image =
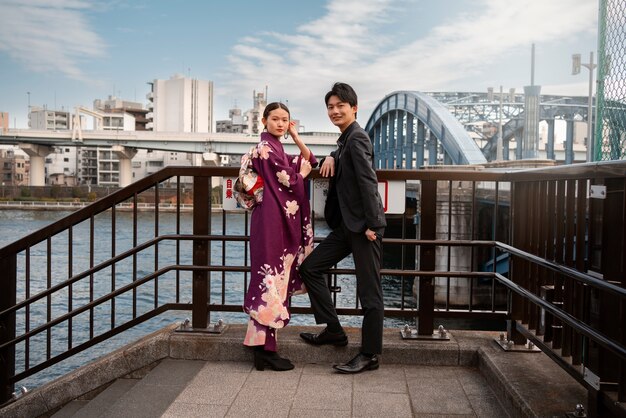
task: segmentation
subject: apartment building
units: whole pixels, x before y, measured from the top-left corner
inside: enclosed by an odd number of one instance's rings
[[[32,106],[29,113],[29,119],[28,124],[29,128],[37,130],[67,130],[71,128],[71,116],[69,112],[61,110],[52,110],[34,106]]]
[[[0,148],[0,184],[3,186],[17,186],[28,185],[29,181],[29,162],[26,154],[18,148],[13,146]]]
[[[161,132],[212,132],[213,120],[213,81],[193,79],[177,74],[166,80],[155,79],[151,84],[153,88],[146,98],[149,100],[148,109],[152,110],[147,114],[147,119],[151,121],[148,125],[148,129]]]

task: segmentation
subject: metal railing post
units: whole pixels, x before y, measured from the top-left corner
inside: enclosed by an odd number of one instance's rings
[[[3,311],[15,305],[16,303],[17,256],[15,255],[0,259],[0,272],[2,272],[2,279],[0,283],[2,290],[0,293],[0,311]],[[10,345],[1,350],[0,355],[0,405],[11,399],[13,391],[13,384],[9,382],[15,373],[15,345]],[[16,316],[15,311],[4,315],[0,319],[0,344],[3,344],[15,338],[16,326]]]
[[[436,240],[436,227],[437,221],[436,217],[437,197],[437,181],[430,180],[421,182],[421,206],[420,239],[425,240]],[[432,335],[434,328],[434,286],[432,277],[426,277],[422,276],[419,280],[419,295],[418,304],[419,310],[418,331],[418,335]],[[434,271],[436,250],[434,245],[429,244],[427,245],[420,245],[420,271]]]
[[[209,231],[210,192],[209,183],[209,177],[194,177],[193,202],[193,235],[208,235]],[[192,312],[192,328],[206,328],[208,324],[208,303],[209,281],[209,272],[205,271],[194,271],[192,275],[192,299],[193,303]],[[194,238],[193,243],[193,264],[196,266],[208,265],[209,258],[208,241]]]

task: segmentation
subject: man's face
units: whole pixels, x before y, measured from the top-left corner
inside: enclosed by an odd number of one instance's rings
[[[338,97],[333,95],[329,99],[327,105],[327,110],[329,118],[333,124],[339,128],[343,132],[356,118],[357,106],[350,106],[350,104],[346,102],[342,102]]]

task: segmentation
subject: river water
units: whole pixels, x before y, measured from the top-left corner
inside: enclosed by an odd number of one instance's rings
[[[173,323],[179,323],[192,314],[186,311],[172,311],[163,314],[57,364],[49,369],[22,380],[19,384],[31,389],[51,380],[139,338]],[[65,216],[71,212],[51,211],[1,210],[0,215],[0,248]],[[241,273],[211,273],[211,300],[220,303],[223,282],[225,303],[241,305],[245,291],[245,282]],[[137,277],[140,278],[154,271],[156,266],[161,267],[176,264],[176,248],[174,242],[161,242],[156,255],[153,248],[143,251],[137,261]],[[89,224],[85,222],[74,227],[73,238],[73,264],[74,274],[89,267]],[[211,252],[212,264],[220,264],[224,255],[226,266],[244,265],[244,243],[229,242],[223,248],[221,243],[213,243]],[[45,287],[46,275],[45,267],[46,248],[45,243],[31,248],[31,295]],[[132,213],[119,211],[116,215],[116,255],[132,247]],[[217,234],[243,235],[245,228],[242,215],[228,213],[224,227],[221,216],[212,216],[212,233]],[[66,256],[61,254],[68,247],[66,234],[53,238],[53,260],[59,259],[58,266],[53,267],[53,276],[62,278],[52,282],[57,283],[67,277]],[[338,276],[338,284],[343,290],[337,294],[337,306],[354,307],[355,283],[353,276]],[[174,273],[168,273],[159,279],[158,300],[160,304],[174,301],[175,287]],[[382,278],[386,306],[399,306],[400,292],[397,278]],[[138,315],[154,307],[154,285],[141,286],[137,294]],[[132,318],[132,298],[118,296],[115,307],[115,321],[118,325]],[[75,318],[72,328],[74,346],[88,339],[88,312]],[[138,243],[154,237],[154,215],[139,213]],[[52,330],[52,356],[67,348],[67,324],[63,323]],[[46,352],[45,333],[30,340],[31,366],[45,359]],[[104,239],[94,242],[94,265],[111,258],[111,244]],[[111,237],[111,217],[105,213],[95,218],[95,237]],[[111,287],[111,272],[105,269],[94,281],[96,298],[109,292]],[[116,267],[115,277],[117,288],[132,280],[132,263],[119,263]],[[176,233],[175,213],[159,213],[159,234]],[[96,310],[96,314],[105,321],[95,323],[95,334],[109,330],[111,311],[108,305]],[[184,303],[191,301],[191,273],[181,272],[180,301]],[[30,329],[45,322],[46,303],[37,303],[32,306]],[[73,288],[73,307],[89,302],[89,289],[87,284],[81,286],[77,283]],[[52,297],[52,318],[67,313],[67,293]],[[242,313],[212,313],[211,321],[222,319],[227,323],[246,323],[247,316]],[[180,264],[192,264],[191,241],[182,241],[180,253]],[[190,235],[192,226],[191,213],[181,213],[181,233]],[[314,325],[313,315],[293,315],[291,324]],[[24,344],[19,344],[16,353],[18,372],[24,368]],[[360,326],[362,317],[341,317],[343,325]],[[315,225],[315,236],[323,237],[330,231],[322,221]],[[308,296],[303,295],[292,298],[293,306],[309,306]],[[402,321],[392,318],[385,318],[385,327],[399,327]],[[18,314],[17,321],[18,334],[24,331],[24,316]],[[348,257],[337,266],[341,268],[353,268],[352,258]],[[23,292],[18,281],[18,301],[23,299]],[[61,248],[58,255],[54,255],[55,248]],[[410,283],[404,293],[410,292]]]

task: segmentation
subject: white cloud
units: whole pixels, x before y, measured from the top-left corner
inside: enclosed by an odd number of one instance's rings
[[[57,72],[76,80],[87,81],[88,77],[81,68],[81,64],[84,60],[103,56],[106,45],[96,33],[91,30],[84,14],[85,11],[93,7],[89,2],[81,0],[5,0],[0,7],[0,50],[30,71],[46,73]]]
[[[424,1],[358,0],[329,0],[325,15],[300,27],[297,33],[263,33],[254,38],[244,38],[232,50],[227,74],[222,82],[227,89],[217,92],[227,96],[259,90],[269,83],[270,98],[288,98],[294,117],[305,113],[308,119],[303,121],[307,128],[332,130],[324,112],[323,96],[334,81],[344,81],[353,85],[359,95],[361,115],[366,118],[379,100],[394,90],[408,89],[423,90],[449,90],[451,86],[478,75],[488,74],[492,65],[502,58],[530,49],[530,43],[554,43],[568,39],[583,31],[596,31],[597,5],[587,0],[520,0],[513,2],[498,0],[476,1],[472,12],[448,16],[445,22],[430,29],[425,35],[411,39],[392,37],[398,32],[390,29],[397,20],[412,20],[421,25],[420,7],[428,7]]]

